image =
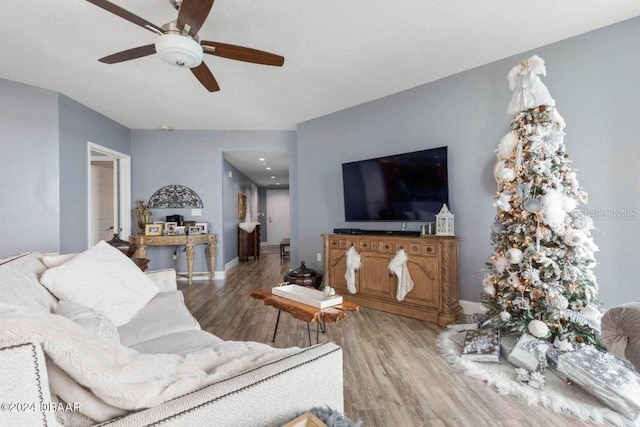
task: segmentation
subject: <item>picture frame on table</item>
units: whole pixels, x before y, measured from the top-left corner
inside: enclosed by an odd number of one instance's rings
[[[202,228],[199,226],[193,225],[188,227],[188,234],[191,235],[197,235],[202,234]]]
[[[208,223],[206,222],[196,222],[195,225],[199,227],[201,227],[201,234],[208,234]]]
[[[183,236],[181,235],[186,235],[187,227],[183,226],[176,226],[174,235],[178,235]]]
[[[176,233],[176,229],[178,226],[177,222],[166,222],[165,225],[165,235],[175,235]]]
[[[145,235],[150,236],[161,236],[163,233],[163,224],[158,224],[152,223],[154,224],[145,224]]]

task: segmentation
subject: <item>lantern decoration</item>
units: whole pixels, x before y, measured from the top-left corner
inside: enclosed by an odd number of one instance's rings
[[[455,236],[454,221],[454,215],[449,210],[446,204],[444,204],[441,210],[436,216],[436,235],[451,236]]]

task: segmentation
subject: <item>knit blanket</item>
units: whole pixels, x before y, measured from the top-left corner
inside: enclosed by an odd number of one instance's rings
[[[299,348],[276,349],[262,343],[229,341],[185,355],[144,354],[121,345],[110,342],[85,330],[69,319],[56,315],[32,311],[24,307],[0,304],[0,345],[7,346],[30,342],[39,344],[50,359],[79,384],[84,386],[105,402],[115,407],[127,410],[134,410],[151,407],[208,385],[225,378],[298,352]]]

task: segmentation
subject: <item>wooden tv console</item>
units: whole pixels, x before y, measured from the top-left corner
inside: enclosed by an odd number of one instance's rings
[[[455,321],[462,310],[459,304],[458,261],[460,239],[452,236],[432,236],[422,237],[363,235],[324,234],[324,262],[325,282],[336,289],[345,299],[367,307],[423,320],[444,326]],[[389,262],[402,247],[408,256],[407,263],[410,275],[414,283],[414,289],[401,301],[396,300],[397,279],[388,268]],[[356,273],[356,294],[349,294],[345,277],[346,269],[346,252],[352,245],[361,256],[361,267]]]

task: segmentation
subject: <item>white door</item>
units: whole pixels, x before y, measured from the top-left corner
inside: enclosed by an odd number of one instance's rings
[[[101,239],[108,240],[113,238],[114,233],[118,233],[123,240],[128,240],[131,232],[131,189],[130,156],[87,141],[87,214],[87,240],[88,248]],[[94,171],[94,164],[101,167]]]
[[[267,232],[268,244],[273,245],[279,244],[282,239],[290,237],[289,195],[289,190],[266,190],[266,202],[267,206],[266,213]]]
[[[115,167],[116,161],[112,159],[101,161],[92,160],[91,165],[91,192],[92,196],[90,201],[91,205],[90,244],[93,245],[102,240],[108,241],[113,237],[115,224],[114,197],[116,193],[116,178]]]

